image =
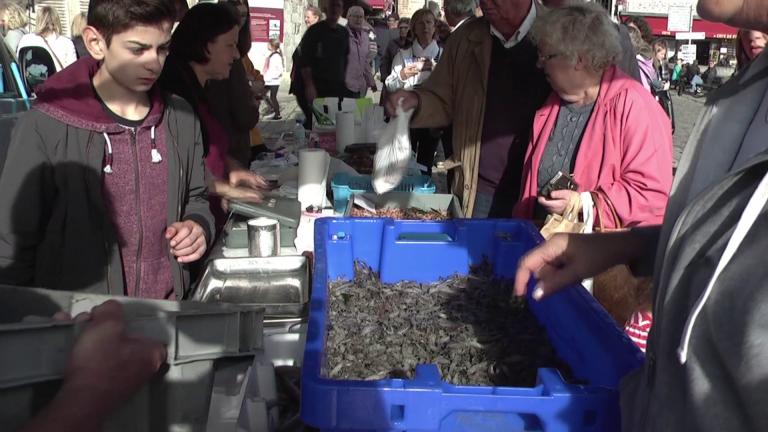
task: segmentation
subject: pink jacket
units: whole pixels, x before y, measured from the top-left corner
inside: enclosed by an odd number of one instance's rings
[[[575,162],[574,179],[579,185],[579,192],[590,191],[602,191],[613,204],[623,227],[661,224],[672,184],[673,143],[669,119],[653,96],[639,83],[612,65],[604,73],[599,94],[590,119],[585,129]],[[538,194],[538,169],[544,149],[557,118],[561,100],[557,93],[553,92],[542,108],[537,111],[523,169],[521,197],[513,212],[515,218],[532,219]],[[616,228],[613,220],[603,220],[605,228]],[[609,219],[610,211],[605,204],[601,204],[605,219]]]
[[[349,45],[349,52],[345,80],[346,85],[349,90],[355,92],[362,92],[375,85],[372,71],[371,56],[371,52],[369,46],[370,41],[367,32],[363,30],[355,30],[348,28],[350,36]]]

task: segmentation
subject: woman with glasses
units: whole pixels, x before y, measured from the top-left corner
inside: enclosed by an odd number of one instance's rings
[[[374,80],[370,61],[372,57],[369,44],[370,40],[367,32],[364,27],[365,19],[363,9],[357,6],[353,6],[347,13],[349,36],[349,49],[345,81],[348,92],[347,97],[356,98],[364,98],[369,88],[374,92],[378,91]]]
[[[417,88],[426,82],[442,53],[442,49],[435,38],[436,22],[435,15],[428,9],[421,9],[414,13],[411,20],[411,31],[412,35],[410,47],[402,49],[394,56],[392,71],[385,81],[386,88],[390,93],[401,89],[410,90]],[[410,134],[412,147],[417,156],[417,162],[425,167],[427,174],[431,174],[433,164],[439,140],[439,134],[435,133],[429,129],[411,129]]]
[[[554,91],[536,114],[523,169],[521,197],[513,212],[515,218],[544,221],[549,215],[562,215],[573,196],[582,192],[591,192],[599,197],[598,214],[605,216],[595,224],[607,228],[621,228],[662,223],[672,181],[673,145],[668,118],[651,93],[615,66],[622,53],[618,33],[605,10],[597,3],[581,3],[554,10],[538,18],[532,27],[530,35],[539,52],[539,63]],[[551,190],[547,185],[563,173],[573,178],[577,190]]]
[[[397,25],[398,37],[390,40],[383,53],[382,56],[379,69],[382,82],[386,81],[391,73],[393,60],[400,50],[410,48],[411,42],[408,37],[410,29],[410,18],[401,18]],[[381,99],[385,99],[383,95]]]

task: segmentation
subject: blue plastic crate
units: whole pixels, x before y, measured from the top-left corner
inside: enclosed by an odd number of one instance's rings
[[[344,214],[349,198],[353,194],[357,194],[374,192],[371,175],[355,176],[350,175],[347,173],[336,173],[332,179],[332,187],[335,212]],[[398,186],[392,192],[397,192],[423,194],[435,194],[436,188],[428,175],[420,175],[418,176],[404,178]]]
[[[457,386],[442,382],[436,365],[418,365],[415,379],[385,379],[377,381],[346,381],[323,379],[327,308],[327,282],[342,277],[353,277],[353,260],[359,259],[378,272],[385,283],[406,280],[429,282],[457,273],[467,274],[470,265],[480,264],[486,255],[498,277],[513,278],[520,256],[543,240],[533,225],[527,222],[511,220],[460,219],[443,222],[409,221],[375,218],[325,218],[317,221],[315,227],[315,267],[309,327],[302,376],[302,421],[323,431],[368,432],[512,432],[516,431],[571,432],[615,432],[620,430],[618,387],[620,379],[643,364],[644,356],[589,293],[581,287],[572,287],[538,302],[530,300],[529,304],[536,317],[545,328],[557,352],[571,367],[576,378],[590,382],[586,386],[567,384],[555,369],[539,369],[536,388]]]

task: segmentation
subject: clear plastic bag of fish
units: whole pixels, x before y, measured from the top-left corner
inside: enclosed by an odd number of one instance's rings
[[[410,127],[410,120],[413,113],[412,109],[404,112],[402,106],[402,99],[399,99],[396,114],[382,130],[377,142],[377,148],[374,159],[372,179],[372,185],[375,192],[381,194],[391,191],[398,186],[407,172],[411,158],[411,146],[409,133]]]

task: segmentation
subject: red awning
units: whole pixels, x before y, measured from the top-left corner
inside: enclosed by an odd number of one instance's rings
[[[387,0],[366,0],[367,3],[374,9],[386,9],[387,4]]]
[[[726,25],[721,23],[714,23],[694,18],[692,32],[702,32],[706,34],[706,38],[719,39],[735,39],[737,36],[738,29]],[[653,30],[654,35],[663,36],[673,36],[677,33],[667,31],[667,17],[649,16],[644,16]]]

